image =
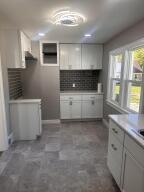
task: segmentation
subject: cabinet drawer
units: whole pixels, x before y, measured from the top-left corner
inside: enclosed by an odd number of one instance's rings
[[[92,94],[94,95],[82,95],[82,100],[97,100],[101,99],[102,100],[103,99],[103,95],[98,95]]]
[[[110,119],[110,124],[109,129],[115,136],[115,137],[119,139],[119,140],[123,145],[124,139],[124,131],[115,123],[111,120]]]
[[[114,160],[115,158],[116,163],[117,161],[119,165],[121,165],[122,161],[123,146],[119,141],[112,133],[110,130],[109,135],[109,139],[108,150],[108,154],[109,152],[112,156]]]
[[[137,144],[135,140],[128,135],[126,133],[125,140],[124,144],[127,149],[133,156],[134,157],[135,157],[140,164],[144,167],[144,149],[138,144]]]
[[[81,95],[60,95],[60,100],[74,100],[81,101]]]

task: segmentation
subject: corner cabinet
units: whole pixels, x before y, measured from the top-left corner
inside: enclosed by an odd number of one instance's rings
[[[108,162],[107,162],[109,169],[115,180],[122,192],[144,192],[144,148],[143,148],[130,136],[121,129],[116,123],[111,120],[110,121],[109,134],[108,155]]]
[[[57,42],[41,41],[40,42],[40,60],[41,66],[59,66],[59,43]]]
[[[98,69],[102,69],[102,63],[103,49],[102,45],[90,44],[82,44],[82,69],[92,69],[90,70]]]
[[[76,70],[81,69],[81,45],[79,44],[60,44],[60,69],[63,70]]]
[[[25,68],[26,66],[25,55],[25,51],[27,51],[31,52],[31,40],[21,31],[13,29],[6,29],[8,30],[4,30],[4,47],[6,55],[6,63],[8,68]]]

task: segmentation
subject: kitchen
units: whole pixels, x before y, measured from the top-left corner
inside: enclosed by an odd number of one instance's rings
[[[92,0],[95,7],[86,2],[52,2],[35,2],[31,0],[29,6],[22,0],[22,5],[15,0],[13,5],[9,6],[8,0],[0,2],[0,14],[0,47],[1,59],[0,80],[2,111],[0,128],[0,151],[5,151],[0,156],[0,191],[34,191],[107,191],[144,192],[144,166],[143,111],[143,48],[144,44],[143,33],[144,27],[143,0],[123,2],[100,2]],[[123,13],[118,7],[122,5]],[[24,14],[26,8],[28,13]]]

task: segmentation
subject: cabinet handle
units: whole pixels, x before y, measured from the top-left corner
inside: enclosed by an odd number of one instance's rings
[[[118,131],[114,128],[112,128],[113,132],[117,134],[118,134]]]
[[[116,148],[114,144],[111,144],[111,145],[113,149],[113,150],[117,151],[117,146]]]
[[[70,100],[69,105],[72,105],[72,101],[71,102]]]
[[[94,101],[93,99],[91,102],[91,103],[93,106],[95,102]]]

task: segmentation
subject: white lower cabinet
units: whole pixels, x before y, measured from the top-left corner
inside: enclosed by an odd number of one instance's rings
[[[89,96],[82,96],[82,118],[102,118],[103,114],[103,96],[101,95],[89,95],[91,96],[87,95]]]
[[[123,169],[122,187],[122,191],[125,192],[144,192],[144,168],[127,150],[124,150]]]
[[[89,95],[72,95],[62,94],[60,100],[61,120],[62,119],[83,119],[92,118],[90,119],[98,118],[102,118],[103,114],[103,95],[95,95],[97,94]]]
[[[66,101],[62,101],[60,102],[61,114],[61,119],[80,119],[81,117],[81,101],[78,101],[68,100]]]
[[[122,192],[144,192],[144,150],[140,145],[136,143],[134,139],[128,135],[116,124],[111,120],[110,121],[109,135],[108,152],[108,158],[107,162],[109,169],[115,180]]]
[[[13,131],[13,134],[14,140],[35,140],[37,136],[41,135],[41,101],[39,100],[13,100],[15,101],[10,101],[10,124]]]

